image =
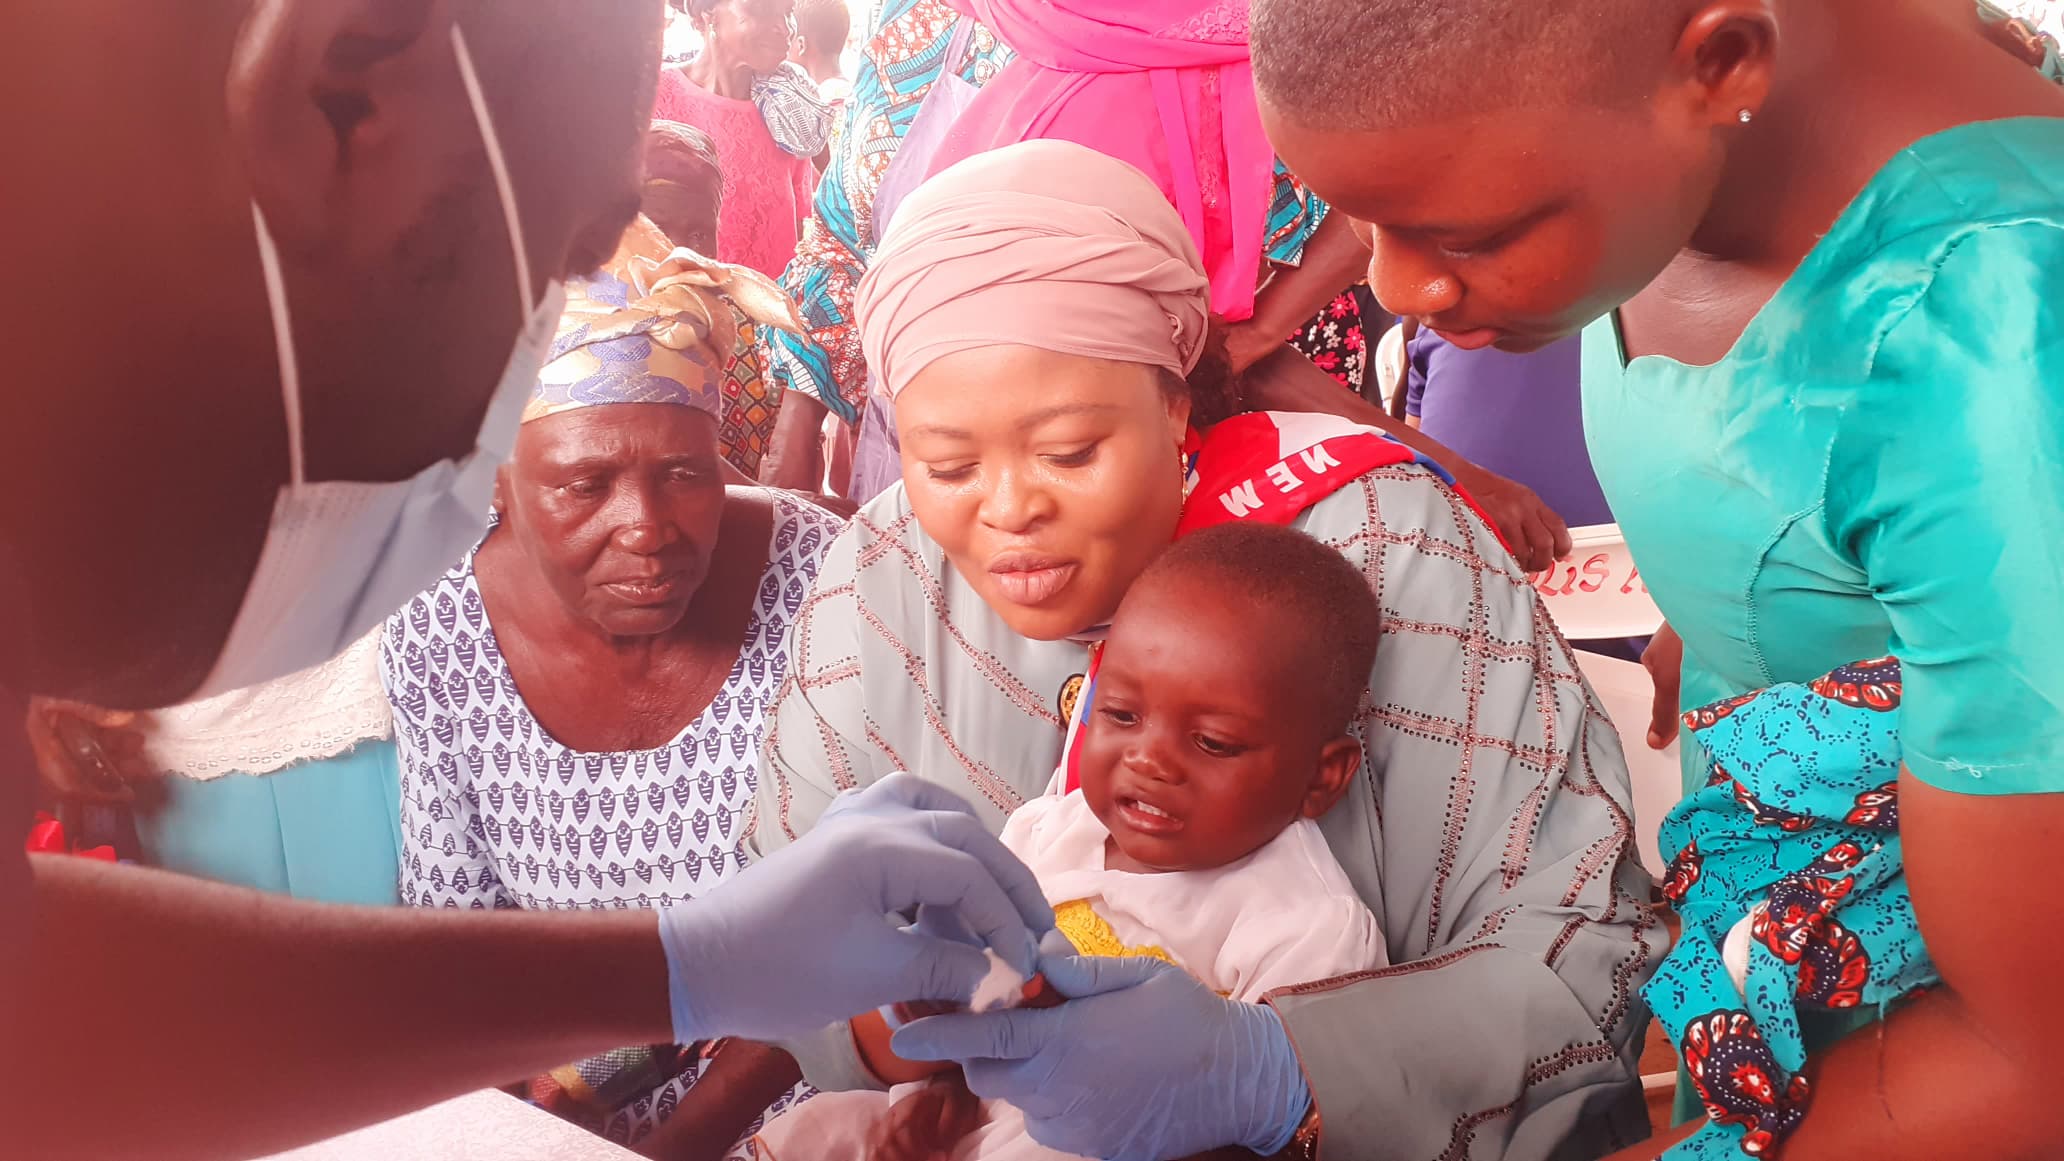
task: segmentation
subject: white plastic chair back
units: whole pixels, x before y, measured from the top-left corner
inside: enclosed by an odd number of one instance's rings
[[[1618,730],[1631,778],[1637,844],[1642,863],[1652,874],[1660,875],[1666,865],[1656,835],[1663,818],[1682,798],[1679,748],[1682,742],[1674,742],[1664,751],[1652,751],[1645,742],[1652,704],[1652,684],[1645,669],[1640,664],[1580,651],[1575,654],[1585,675]]]
[[[1405,389],[1407,356],[1402,325],[1392,325],[1382,336],[1375,346],[1371,366],[1381,390],[1381,405],[1385,412],[1396,415],[1395,402],[1396,395]]]

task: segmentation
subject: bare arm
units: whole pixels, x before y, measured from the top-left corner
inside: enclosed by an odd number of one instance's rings
[[[34,858],[35,912],[32,952],[9,996],[20,1008],[8,1042],[12,1076],[0,1089],[0,1124],[8,1125],[9,1149],[27,1157],[176,1159],[260,1154],[320,1138],[623,1044],[671,1039],[666,964],[652,914],[548,914],[453,912],[323,906],[83,859]],[[150,1061],[150,1083],[123,1085],[120,1104],[110,1107],[105,1089],[121,1059]]]
[[[2059,963],[2060,951],[2055,893],[2042,887],[2055,879],[2053,853],[2064,840],[2064,795],[1980,796],[1944,792],[1903,773],[1898,794],[1906,876],[1928,952],[1945,983],[1890,1017],[1882,1028],[1855,1032],[1808,1069],[1815,1093],[1812,1109],[1786,1148],[1802,1158],[1847,1153],[1895,1160],[1956,1154],[2005,1158],[2054,1158],[2064,1151],[2064,1108],[2055,1100],[2056,1045],[2064,1030],[2064,998],[2033,965]]]
[[[1364,279],[1370,259],[1369,247],[1355,236],[1344,214],[1330,213],[1306,244],[1302,264],[1279,269],[1270,283],[1257,294],[1252,318],[1227,325],[1226,334],[1227,352],[1235,372],[1246,370],[1288,343],[1290,336],[1344,290]]]
[[[721,1045],[699,1079],[683,1097],[679,1109],[636,1147],[639,1153],[656,1161],[719,1161],[769,1107],[802,1078],[794,1058],[779,1048],[749,1041],[730,1041]]]
[[[791,389],[782,391],[773,433],[759,469],[760,482],[770,486],[814,493],[821,489],[824,473],[821,438],[823,420],[829,410],[818,398],[804,391]]]
[[[1572,544],[1566,523],[1526,486],[1482,469],[1400,419],[1339,386],[1296,351],[1283,347],[1257,364],[1244,378],[1245,403],[1253,409],[1334,414],[1383,431],[1443,466],[1477,502],[1525,569],[1538,572],[1569,553]]]

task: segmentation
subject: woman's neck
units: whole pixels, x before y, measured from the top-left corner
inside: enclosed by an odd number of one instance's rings
[[[1802,7],[1785,25],[1785,72],[1729,157],[1709,213],[1693,237],[1689,257],[1789,274],[1883,166],[1916,140],[1966,123],[2025,115],[2064,115],[2064,93],[1986,37],[1969,3],[1946,6],[1864,0],[1837,0],[1823,8]]]
[[[736,100],[750,100],[755,75],[749,66],[732,60],[724,54],[713,51],[706,45],[705,49],[685,65],[685,74],[693,83],[721,97]]]

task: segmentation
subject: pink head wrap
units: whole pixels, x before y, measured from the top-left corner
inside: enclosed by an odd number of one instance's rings
[[[1180,216],[1153,182],[1129,165],[1075,143],[1045,140],[1022,143],[971,158],[931,178],[904,202],[858,289],[856,308],[866,360],[892,397],[935,360],[961,351],[1008,344],[1165,368],[1180,375],[1193,369],[1203,351],[1210,291],[1198,250]]]

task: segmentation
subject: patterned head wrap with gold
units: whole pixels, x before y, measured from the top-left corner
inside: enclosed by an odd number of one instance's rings
[[[752,329],[756,325],[801,332],[803,327],[790,300],[771,280],[755,271],[707,259],[689,249],[675,248],[642,216],[626,233],[616,255],[599,273],[568,283],[568,302],[536,389],[523,415],[524,423],[576,408],[618,403],[664,403],[691,407],[723,420],[726,409],[724,382],[737,358],[750,354]]]

